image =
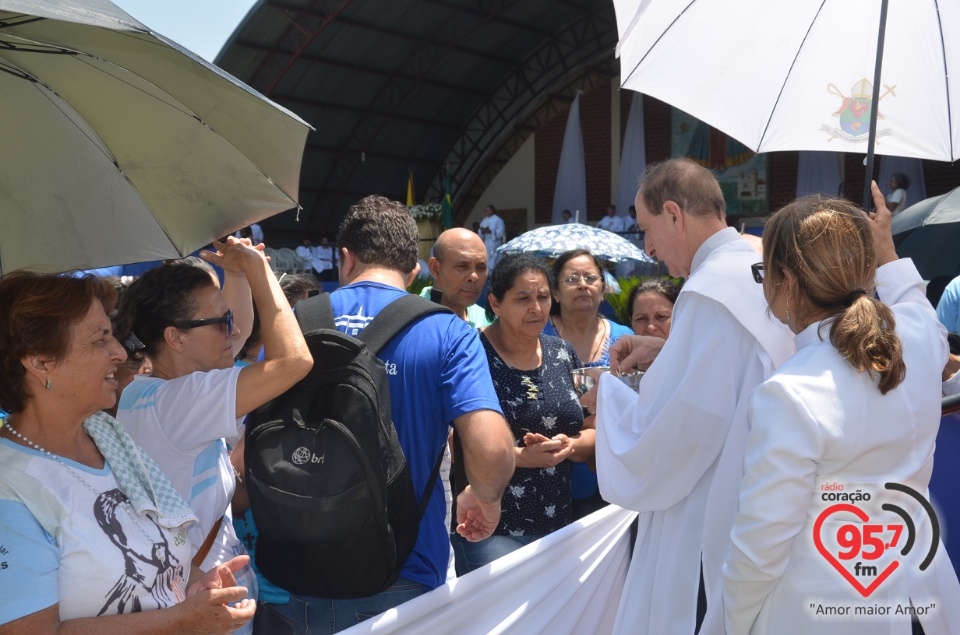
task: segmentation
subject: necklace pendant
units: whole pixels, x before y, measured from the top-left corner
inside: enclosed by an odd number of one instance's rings
[[[536,385],[531,377],[524,375],[521,380],[521,383],[527,392],[526,399],[534,401],[542,399],[542,392],[539,387]]]

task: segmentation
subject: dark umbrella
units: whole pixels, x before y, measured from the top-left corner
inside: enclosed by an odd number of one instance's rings
[[[928,280],[943,276],[955,277],[960,274],[960,187],[946,194],[929,198],[915,204],[894,217],[891,228],[894,236],[894,242],[899,256],[912,258],[921,275]]]

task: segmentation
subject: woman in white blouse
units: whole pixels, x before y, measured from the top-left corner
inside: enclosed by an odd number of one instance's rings
[[[889,230],[890,214],[875,183],[873,197],[879,211],[868,216],[847,201],[803,197],[783,208],[768,221],[763,238],[763,262],[754,266],[754,276],[762,282],[771,313],[796,332],[797,353],[754,393],[750,406],[750,428],[737,518],[724,571],[724,603],[727,633],[844,633],[911,633],[911,607],[927,608],[920,618],[926,633],[960,633],[960,586],[944,548],[934,537],[930,519],[919,502],[884,485],[898,482],[926,497],[940,417],[941,373],[948,354],[945,335],[924,295],[922,280],[910,260],[897,260]],[[909,533],[905,530],[894,548],[894,527],[907,524],[894,512],[881,508],[885,503],[904,509],[915,525],[915,544],[907,555],[901,554]],[[931,564],[919,570],[932,545],[939,547]]]

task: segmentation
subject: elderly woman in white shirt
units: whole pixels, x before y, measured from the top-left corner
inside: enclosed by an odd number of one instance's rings
[[[910,260],[897,260],[889,230],[890,216],[874,183],[874,199],[879,211],[868,216],[847,201],[806,197],[789,204],[768,220],[763,239],[763,262],[754,265],[754,276],[762,283],[770,311],[796,334],[797,352],[754,392],[739,505],[724,573],[724,603],[727,633],[910,634],[912,616],[896,607],[937,607],[919,616],[926,633],[960,633],[960,586],[942,544],[929,566],[919,569],[931,545],[938,545],[929,517],[919,502],[884,485],[897,482],[926,497],[940,417],[940,375],[947,357],[945,334],[923,292],[923,282]],[[894,528],[906,522],[884,506],[885,502],[907,510],[915,526],[916,542],[910,555],[902,555],[907,531],[895,548]]]

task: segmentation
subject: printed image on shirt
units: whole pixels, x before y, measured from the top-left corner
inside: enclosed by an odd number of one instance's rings
[[[152,597],[159,609],[172,606],[186,597],[180,581],[184,574],[183,566],[171,552],[163,531],[151,517],[137,515],[132,511],[127,497],[118,488],[99,494],[94,504],[94,515],[99,525],[110,540],[122,553],[124,561],[124,571],[109,592],[105,604],[97,615],[141,612],[143,604],[141,598]],[[149,554],[142,554],[143,537],[153,541]]]

